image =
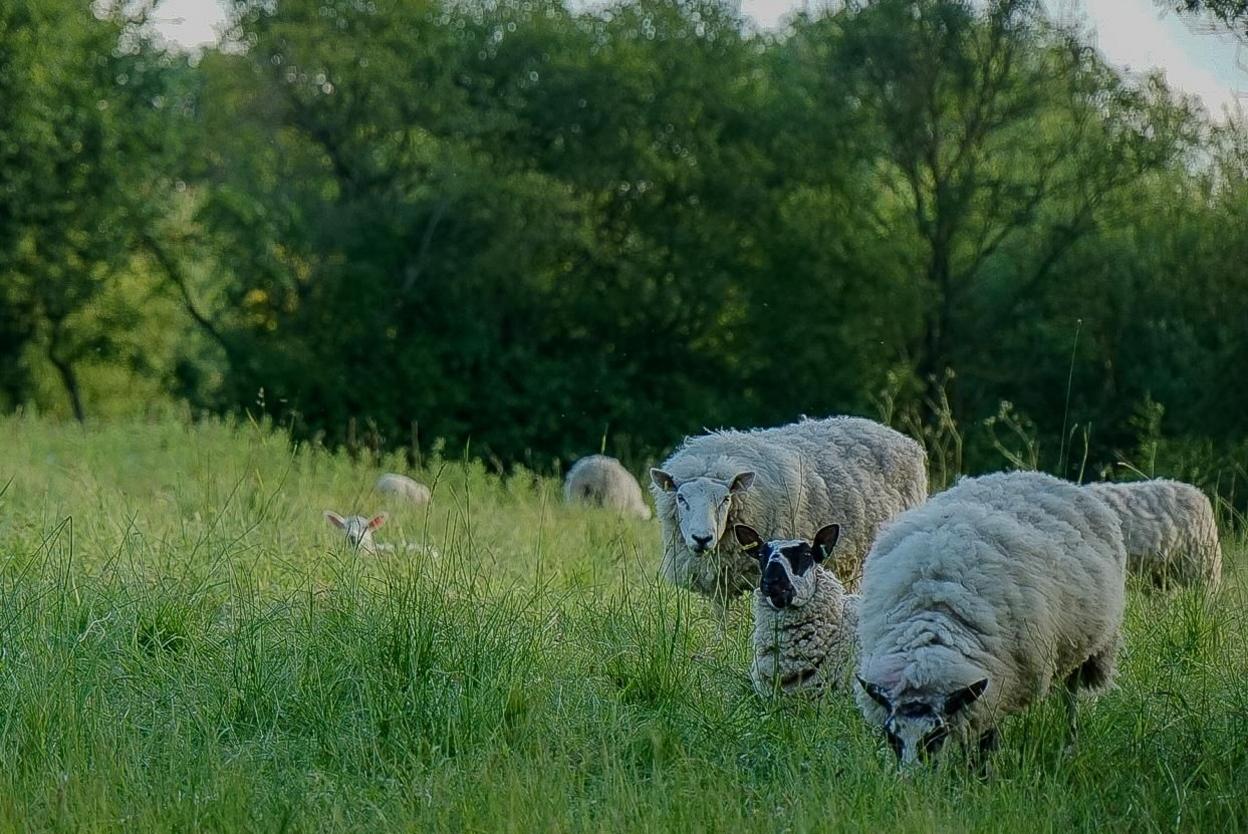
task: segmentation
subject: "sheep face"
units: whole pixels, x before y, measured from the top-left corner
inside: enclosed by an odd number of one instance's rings
[[[983,694],[988,685],[987,677],[947,694],[910,693],[892,697],[880,685],[866,681],[859,677],[858,681],[868,696],[888,712],[883,724],[885,736],[901,767],[907,768],[933,757],[943,746],[955,722],[964,715],[965,710]]]
[[[677,518],[681,535],[687,547],[696,554],[702,554],[717,547],[726,530],[734,496],[746,492],[754,481],[754,472],[740,472],[730,482],[706,477],[695,478],[678,485],[667,472],[656,469],[651,473],[655,484],[664,490],[675,494]]]
[[[330,524],[342,530],[350,546],[355,549],[373,553],[375,549],[372,532],[384,524],[387,517],[384,512],[371,518],[357,515],[345,517],[331,511],[326,511],[325,516]]]
[[[759,591],[773,609],[799,608],[807,604],[814,595],[818,584],[818,571],[814,568],[829,556],[839,536],[839,525],[831,524],[820,529],[813,540],[775,540],[763,543],[758,532],[746,525],[735,525],[734,532],[737,540],[744,550],[756,553],[759,561],[760,575]]]

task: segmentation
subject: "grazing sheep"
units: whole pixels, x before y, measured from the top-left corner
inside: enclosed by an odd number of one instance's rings
[[[404,475],[392,473],[386,473],[379,477],[375,485],[376,490],[384,494],[404,499],[412,504],[417,506],[427,504],[432,497],[428,487]]]
[[[1118,516],[1122,525],[1130,572],[1149,578],[1158,587],[1165,588],[1172,582],[1182,585],[1205,585],[1215,590],[1221,582],[1222,556],[1212,505],[1204,493],[1195,486],[1172,480],[1157,479],[1130,483],[1093,483],[1085,487],[1104,501]]]
[[[764,542],[758,532],[746,525],[735,525],[734,535],[741,548],[757,555],[761,574],[760,584],[754,595],[754,657],[751,667],[751,680],[759,696],[799,693],[817,697],[828,688],[849,687],[854,661],[859,597],[848,594],[836,576],[821,565],[831,554],[839,535],[839,525],[833,524],[821,528],[812,540],[776,540]]]
[[[861,563],[882,523],[925,499],[927,492],[926,456],[919,443],[885,426],[863,418],[839,417],[817,420],[809,419],[777,428],[748,431],[719,431],[688,439],[658,468],[651,470],[652,491],[662,528],[663,550],[662,575],[671,582],[704,595],[723,608],[730,598],[758,586],[758,562],[724,534],[731,523],[745,523],[772,538],[810,538],[824,519],[837,518],[841,526],[841,542],[835,571],[851,589],[857,584]]]
[[[568,472],[564,487],[564,495],[566,503],[578,503],[609,508],[644,520],[651,518],[651,509],[645,504],[638,481],[614,458],[603,455],[592,455],[579,459]]]
[[[859,707],[868,722],[881,726],[902,765],[909,765],[939,749],[950,735],[985,752],[996,746],[996,721],[1045,697],[1055,681],[1064,682],[1069,727],[1073,744],[1076,692],[1107,687],[1113,674],[1124,607],[1126,556],[1118,517],[1092,492],[1041,473],[1000,473],[966,480],[894,520],[881,535],[866,561],[859,615]]]
[[[334,526],[343,531],[349,545],[356,550],[369,554],[376,554],[377,548],[372,532],[384,524],[388,517],[386,513],[377,514],[371,518],[364,516],[356,515],[345,517],[332,511],[324,511],[325,518]]]

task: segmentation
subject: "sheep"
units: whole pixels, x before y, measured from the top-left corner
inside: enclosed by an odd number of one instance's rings
[[[569,469],[564,486],[564,495],[566,503],[580,503],[613,509],[646,521],[651,518],[651,509],[645,504],[638,481],[614,458],[603,455],[591,455],[580,459]]]
[[[323,514],[330,524],[343,531],[348,543],[353,549],[368,554],[375,554],[377,550],[377,545],[373,537],[373,532],[384,524],[388,517],[386,513],[380,513],[371,517],[355,515],[345,517],[335,512],[326,510]]]
[[[1112,682],[1124,610],[1126,558],[1119,519],[1094,493],[1046,474],[1017,472],[962,479],[954,487],[896,518],[879,537],[866,560],[858,625],[860,659],[855,697],[866,722],[881,726],[902,768],[935,753],[949,736],[959,739],[967,750],[976,741],[981,757],[997,745],[996,721],[1047,696],[1054,681],[1063,681],[1071,749],[1075,739],[1076,696],[1080,690],[1096,692]]]
[[[856,586],[862,560],[882,523],[927,498],[926,454],[915,441],[883,425],[862,418],[807,419],[777,428],[747,431],[724,430],[690,438],[659,467],[651,470],[652,491],[662,528],[663,554],[660,572],[668,581],[708,597],[723,614],[730,599],[757,586],[759,578],[758,562],[724,534],[730,524],[745,523],[773,538],[811,538],[822,520],[835,517],[841,524],[841,550],[834,570],[851,590]]]
[[[1191,484],[1170,480],[1157,479],[1130,483],[1092,483],[1085,487],[1104,501],[1118,516],[1122,524],[1130,572],[1147,577],[1156,586],[1164,589],[1170,584],[1204,586],[1215,591],[1221,582],[1222,558],[1218,531],[1211,503],[1203,492]]]
[[[760,586],[754,591],[754,654],[750,675],[755,691],[764,697],[778,693],[817,696],[830,688],[848,688],[852,679],[859,597],[847,593],[835,575],[823,566],[839,537],[839,525],[831,524],[821,528],[811,540],[775,540],[764,543],[759,533],[747,525],[735,525],[734,536],[742,548],[757,555],[761,574]]]
[[[435,557],[441,554],[433,545],[409,542],[389,543],[378,543],[374,540],[373,532],[385,523],[388,517],[387,513],[380,513],[372,517],[357,515],[345,517],[332,511],[325,511],[324,515],[332,525],[342,530],[350,547],[360,552],[370,555],[375,555],[380,552],[385,553],[396,553],[401,551]]]
[[[375,485],[377,491],[386,495],[402,499],[416,506],[428,504],[431,498],[431,493],[428,487],[404,475],[393,473],[385,473],[378,478]]]

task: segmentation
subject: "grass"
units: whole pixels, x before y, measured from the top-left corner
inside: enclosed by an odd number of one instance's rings
[[[435,557],[360,557],[344,551],[320,513],[384,508],[368,490],[378,470],[400,466],[396,460],[362,465],[317,449],[292,450],[283,435],[263,428],[159,419],[79,428],[26,418],[0,420],[5,455],[0,474],[0,556],[0,829],[17,831],[863,831],[1223,831],[1248,829],[1248,652],[1242,542],[1227,545],[1228,588],[1212,608],[1190,593],[1166,597],[1133,591],[1119,688],[1083,710],[1081,748],[1073,759],[1062,758],[1060,702],[1008,721],[994,779],[985,783],[953,767],[898,780],[886,751],[843,696],[820,704],[770,703],[753,696],[746,677],[748,609],[739,605],[725,641],[700,603],[654,582],[659,537],[653,525],[560,505],[558,484],[523,473],[501,480],[477,465],[433,460],[419,476],[436,487],[430,507],[393,513],[378,539],[428,542],[441,553]]]

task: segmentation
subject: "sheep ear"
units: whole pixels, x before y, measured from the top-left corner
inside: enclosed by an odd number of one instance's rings
[[[816,562],[821,562],[830,556],[835,545],[839,539],[840,529],[839,524],[834,523],[825,526],[816,533],[813,542],[814,555]]]
[[[988,687],[989,680],[984,678],[949,695],[946,700],[944,711],[947,716],[952,716],[969,706],[981,697]]]
[[[325,511],[324,515],[328,522],[336,527],[341,528],[345,528],[345,519],[340,515],[331,511]]]
[[[738,474],[733,479],[730,486],[730,492],[735,493],[743,492],[749,490],[755,479],[755,473],[746,471]]]
[[[385,523],[388,517],[387,513],[380,513],[372,518],[369,522],[368,527],[369,530],[376,530]]]
[[[650,473],[653,484],[662,490],[669,492],[674,492],[677,488],[674,478],[668,473],[663,470],[656,468],[651,468]]]
[[[737,542],[745,551],[753,551],[759,548],[763,542],[760,534],[753,528],[748,525],[742,524],[738,524],[734,526],[734,534]]]
[[[887,710],[892,710],[892,706],[891,702],[880,687],[873,683],[866,681],[860,676],[856,676],[859,684],[870,698],[879,705]]]

